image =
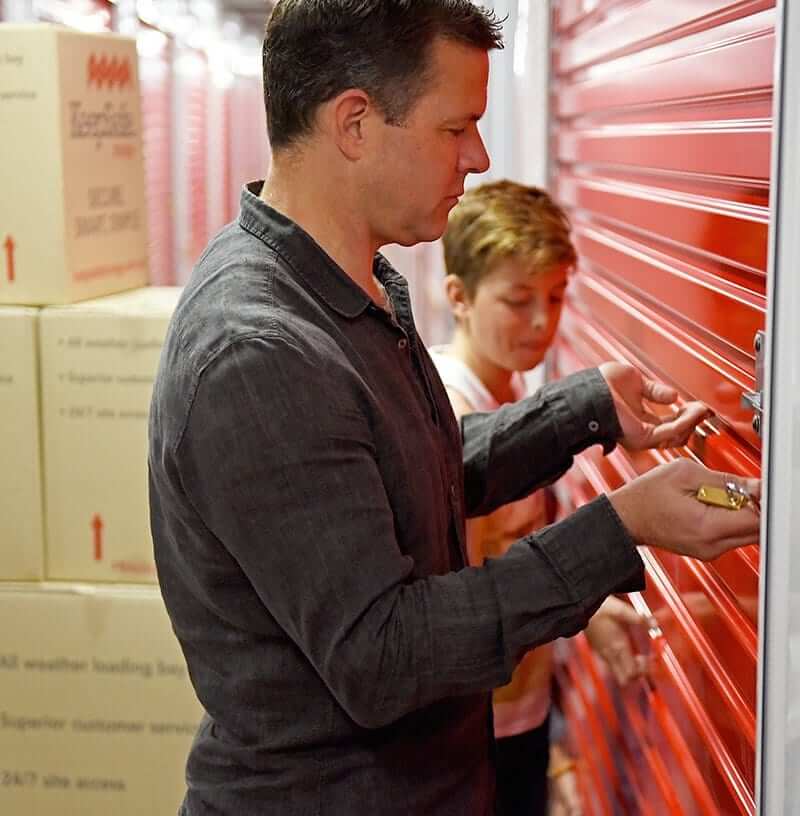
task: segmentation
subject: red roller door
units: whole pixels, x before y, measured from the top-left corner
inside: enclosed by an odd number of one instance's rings
[[[269,169],[270,157],[266,125],[262,80],[258,77],[237,75],[229,92],[230,138],[230,211],[235,216],[239,209],[239,201],[242,185],[253,180],[266,177]]]
[[[175,283],[173,204],[173,174],[171,134],[173,66],[174,41],[165,33],[143,23],[139,35],[139,73],[142,99],[143,149],[145,159],[150,269],[150,282],[156,285],[167,285]]]
[[[173,127],[174,189],[176,281],[184,284],[209,239],[208,220],[208,109],[210,76],[206,53],[180,45],[175,51],[172,117]]]
[[[772,2],[622,0],[563,0],[553,3],[551,103],[551,187],[572,218],[581,267],[572,282],[560,337],[551,361],[557,376],[611,358],[626,359],[676,386],[684,399],[703,399],[717,415],[697,433],[687,449],[631,455],[619,449],[606,459],[589,451],[564,480],[560,497],[566,509],[617,486],[659,462],[686,455],[728,472],[758,474],[761,442],[752,425],[753,414],[741,406],[741,394],[755,389],[754,334],[764,325],[775,15]],[[581,637],[576,639],[560,672],[573,745],[585,758],[582,782],[590,814],[749,814],[754,812],[758,554],[750,547],[707,565],[660,553],[645,553],[649,588],[633,601],[656,616],[664,636],[654,640],[653,682],[625,690],[615,689]]]

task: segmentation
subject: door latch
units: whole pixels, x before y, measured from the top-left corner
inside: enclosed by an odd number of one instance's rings
[[[755,433],[761,436],[764,405],[763,387],[764,373],[764,362],[766,339],[765,333],[762,329],[755,333],[754,347],[756,362],[755,368],[756,380],[756,390],[751,392],[743,392],[740,405],[745,408],[754,412],[752,426]]]

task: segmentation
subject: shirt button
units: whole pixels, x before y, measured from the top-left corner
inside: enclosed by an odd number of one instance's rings
[[[597,433],[599,430],[600,426],[598,422],[594,420],[593,420],[588,423],[588,427],[589,431],[593,433]]]
[[[408,344],[408,340],[405,338],[401,338],[398,342],[398,347],[400,350],[404,350],[407,348]]]

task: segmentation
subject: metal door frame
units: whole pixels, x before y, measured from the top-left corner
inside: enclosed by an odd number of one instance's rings
[[[800,535],[800,225],[797,218],[800,211],[800,80],[800,6],[796,0],[778,0],[777,16],[773,128],[770,242],[767,288],[767,334],[764,391],[767,403],[763,418],[764,438],[762,468],[764,478],[759,629],[759,684],[756,770],[756,801],[758,814],[777,816],[800,813],[800,548],[793,546]]]

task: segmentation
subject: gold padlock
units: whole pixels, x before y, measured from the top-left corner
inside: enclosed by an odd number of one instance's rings
[[[710,505],[738,511],[744,508],[752,499],[744,489],[740,488],[732,483],[728,483],[725,488],[706,485],[702,485],[696,492],[695,496],[698,501]]]

